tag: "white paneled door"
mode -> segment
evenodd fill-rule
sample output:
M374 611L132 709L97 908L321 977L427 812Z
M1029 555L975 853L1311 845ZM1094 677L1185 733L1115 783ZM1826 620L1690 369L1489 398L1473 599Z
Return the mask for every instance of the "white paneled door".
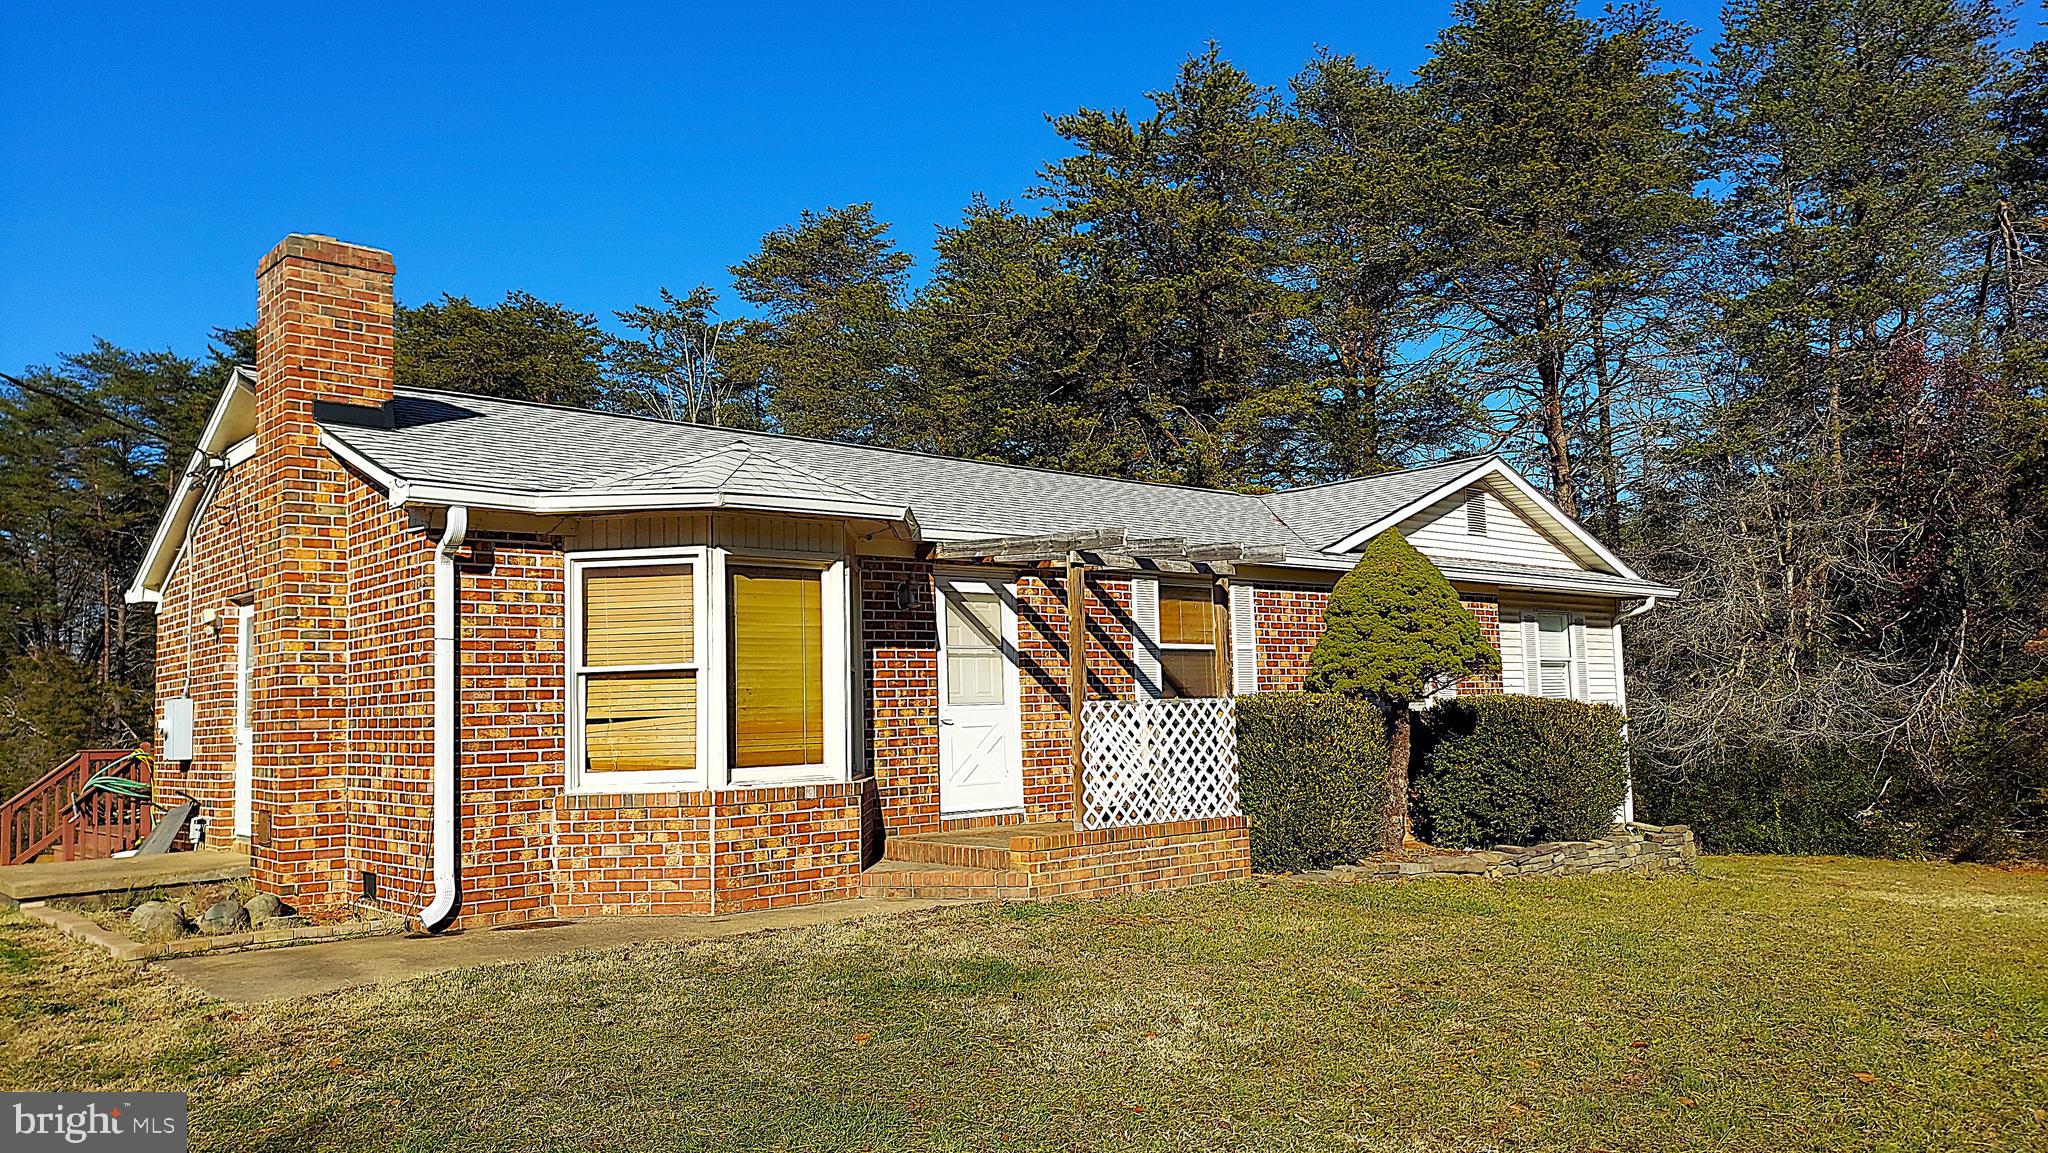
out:
M943 816L1021 809L1023 803L1016 610L1013 593L1000 583L942 577L938 579L940 804Z

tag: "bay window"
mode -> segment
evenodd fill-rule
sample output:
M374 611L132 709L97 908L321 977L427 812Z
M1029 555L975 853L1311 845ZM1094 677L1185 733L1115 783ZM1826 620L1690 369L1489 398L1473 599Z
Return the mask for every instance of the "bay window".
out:
M847 567L843 560L740 556L717 547L570 554L568 561L568 789L584 793L667 791L839 779L849 762Z
M822 766L825 762L825 679L822 574L817 570L749 567L732 568L729 592L731 652L732 764L735 769Z
M581 723L579 772L592 781L605 778L624 786L648 781L688 778L699 770L699 650L696 608L697 564L684 562L646 565L597 565L577 569L579 613L571 690Z

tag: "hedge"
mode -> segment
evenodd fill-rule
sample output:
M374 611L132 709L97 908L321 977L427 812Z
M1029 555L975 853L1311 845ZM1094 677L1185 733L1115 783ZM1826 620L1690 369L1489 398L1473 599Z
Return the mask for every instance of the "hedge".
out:
M1609 706L1569 700L1510 695L1467 698L1442 704L1425 713L1423 745L1414 788L1418 822L1426 840L1448 847L1473 847L1596 838L1607 834L1628 787L1621 712Z
M1250 827L1252 867L1261 873L1297 870L1356 862L1381 850L1385 831L1387 752L1384 717L1374 707L1333 695L1274 691L1237 700L1237 737L1242 796Z

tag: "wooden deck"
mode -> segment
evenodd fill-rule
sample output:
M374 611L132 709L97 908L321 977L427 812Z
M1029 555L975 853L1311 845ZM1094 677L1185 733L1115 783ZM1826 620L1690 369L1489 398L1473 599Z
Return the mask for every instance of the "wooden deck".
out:
M13 907L21 902L167 886L240 879L249 875L247 855L213 850L198 850L149 856L68 861L48 861L0 867L0 907Z

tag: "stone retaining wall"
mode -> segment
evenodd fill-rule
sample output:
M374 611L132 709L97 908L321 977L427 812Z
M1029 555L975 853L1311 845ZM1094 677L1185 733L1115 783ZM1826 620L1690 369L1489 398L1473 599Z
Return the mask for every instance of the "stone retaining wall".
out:
M1479 876L1491 879L1517 877L1586 875L1628 872L1645 875L1691 870L1697 854L1696 840L1688 827L1631 823L1604 840L1552 842L1529 847L1505 846L1483 851L1446 851L1376 858L1354 866L1338 866L1329 872L1339 879L1401 880L1453 876Z

